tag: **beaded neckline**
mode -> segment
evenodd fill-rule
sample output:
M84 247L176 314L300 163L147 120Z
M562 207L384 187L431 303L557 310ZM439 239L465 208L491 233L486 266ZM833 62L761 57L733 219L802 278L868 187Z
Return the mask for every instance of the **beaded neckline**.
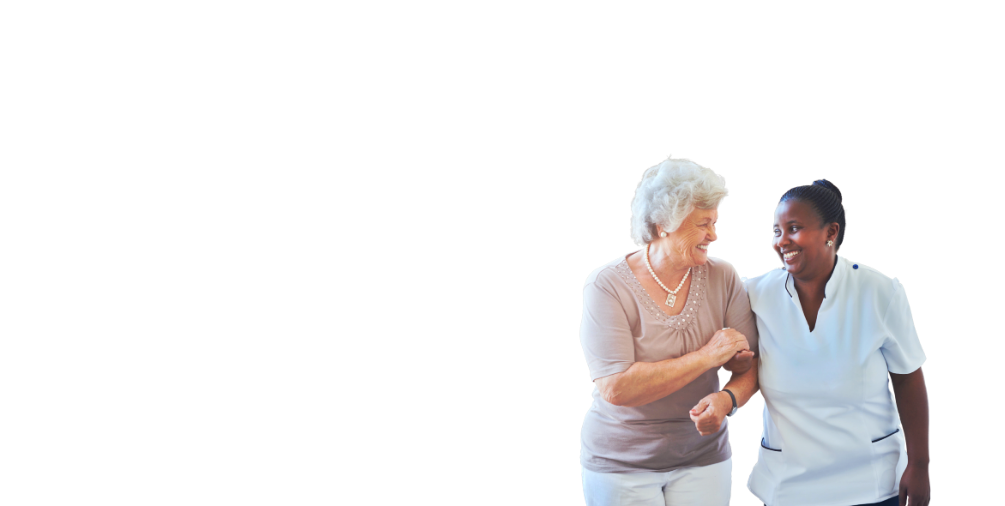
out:
M700 307L705 298L707 274L708 270L705 264L692 269L693 276L686 303L680 314L672 316L665 313L659 305L650 297L629 267L626 260L622 260L615 268L616 271L626 284L631 288L640 304L657 320L677 330L683 330L693 325Z

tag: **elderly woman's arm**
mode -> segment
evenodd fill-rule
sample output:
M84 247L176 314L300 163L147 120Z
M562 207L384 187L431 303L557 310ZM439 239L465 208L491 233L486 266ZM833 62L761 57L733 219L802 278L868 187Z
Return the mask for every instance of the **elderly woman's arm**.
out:
M724 364L740 351L749 353L749 346L744 335L733 329L725 329L717 332L707 344L697 351L675 358L652 363L636 362L623 372L596 379L596 384L604 400L617 406L634 407L644 405L662 398L673 393L694 380L704 372Z
M729 382L719 392L710 394L701 400L690 412L691 419L695 422L696 428L702 436L713 434L720 430L723 419L732 411L732 398L722 390L729 390L736 397L737 407L744 406L758 389L757 362L752 360L751 365L742 372L733 371Z

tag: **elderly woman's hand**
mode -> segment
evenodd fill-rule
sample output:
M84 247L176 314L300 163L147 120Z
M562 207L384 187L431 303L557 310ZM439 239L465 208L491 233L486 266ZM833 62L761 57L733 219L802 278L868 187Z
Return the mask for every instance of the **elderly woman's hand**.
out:
M723 420L732 410L732 400L727 393L721 391L709 395L702 399L695 407L690 410L690 417L695 424L700 435L705 436L718 432L722 425Z
M704 354L713 362L713 367L722 366L732 359L738 352L745 351L750 351L746 337L741 333L733 329L726 328L716 332L707 344L698 351Z

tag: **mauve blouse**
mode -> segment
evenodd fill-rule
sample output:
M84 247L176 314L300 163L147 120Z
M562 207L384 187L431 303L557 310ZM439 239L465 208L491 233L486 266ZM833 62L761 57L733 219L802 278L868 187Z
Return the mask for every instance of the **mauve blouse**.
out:
M656 362L697 351L709 341L715 332L725 327L736 329L748 339L751 350L758 350L756 322L743 283L730 263L710 257L706 264L692 269L692 281L683 310L678 316L667 316L644 290L623 257L597 269L587 278L583 294L583 314L579 335L592 380L627 370L635 362ZM708 394L719 391L718 368L713 368L672 394L643 406L621 407L606 402L595 386L593 403L585 417L581 434L581 464L594 472L664 472L684 467L712 465L729 459L731 455L725 419L720 431L713 435L701 437L689 415L689 410Z

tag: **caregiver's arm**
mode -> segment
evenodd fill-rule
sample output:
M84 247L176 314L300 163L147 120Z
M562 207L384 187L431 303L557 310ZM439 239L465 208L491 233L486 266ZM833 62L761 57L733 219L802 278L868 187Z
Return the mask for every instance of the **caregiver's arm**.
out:
M715 333L710 341L699 350L676 358L651 363L645 362L635 362L625 371L594 380L605 401L618 406L633 407L644 405L672 394L708 370L723 365L739 352L751 353L745 336L734 329L724 329Z
M927 391L922 369L918 369L910 374L898 374L890 373L891 381L906 441L908 462L900 483L900 506L907 504L910 498L910 506L927 506L930 500L928 430L928 412Z
M742 373L749 369L753 363L754 353L750 352L751 353L739 353L733 357L722 366L725 370L738 374Z

